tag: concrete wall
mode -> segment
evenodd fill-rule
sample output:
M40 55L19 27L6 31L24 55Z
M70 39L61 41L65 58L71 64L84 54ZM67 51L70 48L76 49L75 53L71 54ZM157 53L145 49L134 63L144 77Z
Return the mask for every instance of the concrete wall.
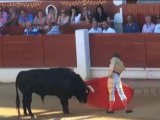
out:
M160 77L160 69L149 68L143 69L145 68L127 68L122 74L122 78L129 78L127 79L131 78L134 79L132 78L139 79L159 79ZM34 68L8 68L2 69L1 67L0 72L0 82L15 82L17 74L21 71L23 70L36 69ZM90 74L91 76L89 77L95 78L100 77L107 76L108 68L106 67L97 67L95 68L91 67L90 70ZM73 68L75 72L77 72L79 74L83 72L84 71L78 71L78 69L77 68ZM88 80L91 78L86 78L88 79L84 79L84 80ZM84 77L84 74L82 74L80 75ZM46 69L48 68L43 68Z

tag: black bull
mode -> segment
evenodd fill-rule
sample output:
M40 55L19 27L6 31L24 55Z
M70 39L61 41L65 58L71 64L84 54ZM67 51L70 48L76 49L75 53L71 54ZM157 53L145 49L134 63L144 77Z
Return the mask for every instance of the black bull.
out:
M69 113L68 105L69 107L68 99L72 97L72 96L76 96L77 99L82 103L86 103L88 94L90 90L94 92L93 89L85 84L80 76L71 70L66 68L54 68L50 69L38 69L25 71L21 71L17 76L16 81L16 106L18 110L18 114L20 117L20 112L19 110L20 106L20 102L19 98L18 89L20 90L23 96L22 102L23 104L24 115L27 115L27 109L30 116L33 116L31 109L32 94L33 92L41 96L42 101L43 101L45 96L48 95L54 95L58 97L59 98L63 108L63 112L67 114Z

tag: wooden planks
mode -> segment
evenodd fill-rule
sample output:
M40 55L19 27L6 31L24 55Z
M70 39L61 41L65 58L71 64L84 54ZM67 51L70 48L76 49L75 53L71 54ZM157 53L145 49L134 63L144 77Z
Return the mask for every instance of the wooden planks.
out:
M102 67L106 66L106 68L109 64L109 61L113 53L118 52L122 57L122 59L127 67L145 67L145 51L144 42L142 34L110 34L106 35L102 34L97 34L95 35L90 35L90 41L91 57L91 61L92 67Z
M44 52L45 66L50 67L48 66L56 67L54 66L59 67L75 67L77 66L76 61L76 52L75 39L75 35L73 34L68 34L64 35L60 35L50 36L45 35L43 36L44 48Z
M35 36L27 36L19 35L15 35L13 36L3 36L2 38L3 54L2 52L3 62L3 67L39 67L43 66L43 52L42 37L41 35Z

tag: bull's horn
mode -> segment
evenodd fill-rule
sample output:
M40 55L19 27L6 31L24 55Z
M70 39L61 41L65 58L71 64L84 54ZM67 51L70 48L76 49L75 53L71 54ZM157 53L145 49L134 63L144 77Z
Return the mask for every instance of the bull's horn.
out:
M95 91L91 85L87 85L88 89L92 92L95 93Z

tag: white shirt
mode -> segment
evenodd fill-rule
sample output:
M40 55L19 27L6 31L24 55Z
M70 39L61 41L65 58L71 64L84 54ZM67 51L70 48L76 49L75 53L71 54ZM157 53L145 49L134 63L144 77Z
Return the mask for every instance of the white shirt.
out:
M104 28L103 33L116 33L116 32L113 28L109 27L108 29L105 29Z
M95 29L92 27L89 31L88 33L102 33L102 29L99 27L96 29Z
M54 25L56 26L52 26L52 27L48 33L46 34L49 35L55 35L60 34L59 27L60 26Z
M160 24L156 24L155 28L154 33L160 33Z
M81 14L78 14L78 15L74 17L71 21L72 24L76 24L80 23Z
M154 33L155 25L156 24L151 23L149 24L144 24L142 29L142 33Z

